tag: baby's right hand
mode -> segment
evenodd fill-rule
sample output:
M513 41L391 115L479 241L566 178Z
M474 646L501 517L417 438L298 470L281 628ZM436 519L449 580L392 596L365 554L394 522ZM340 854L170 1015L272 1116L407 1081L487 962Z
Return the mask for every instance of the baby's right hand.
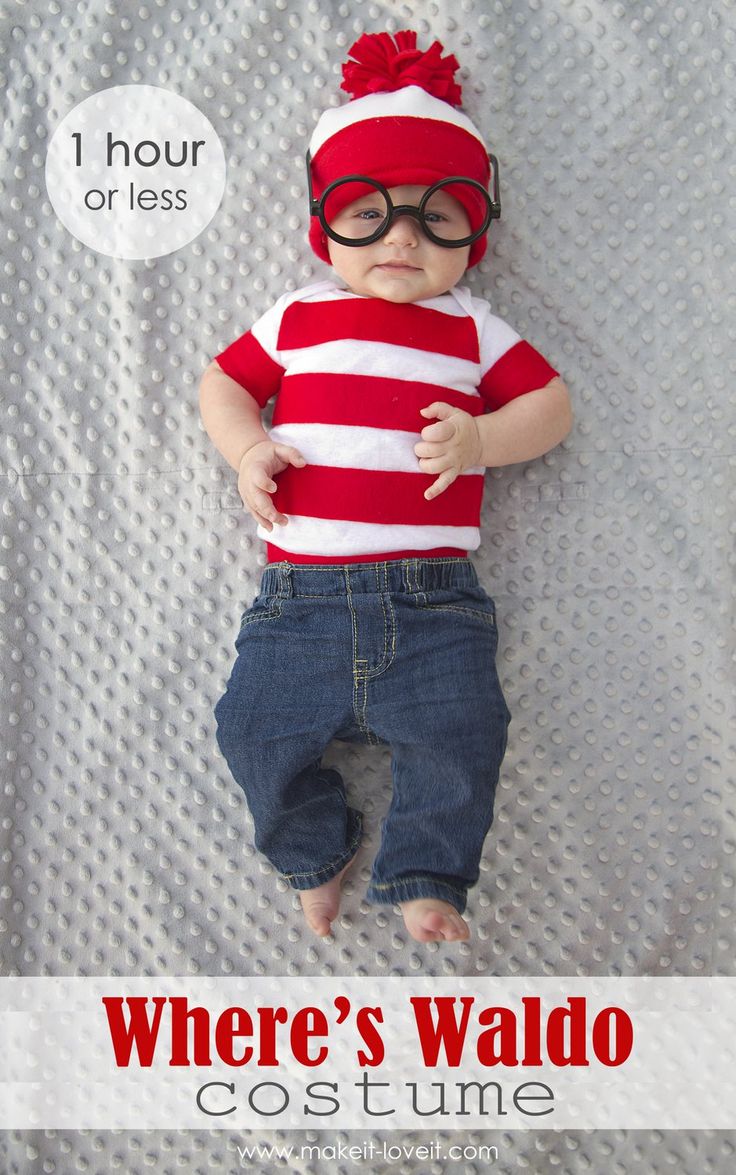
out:
M270 495L274 493L277 487L273 478L290 464L300 468L306 464L306 460L296 448L268 440L259 442L246 451L241 461L238 476L238 489L245 506L260 525L270 532L274 524L283 525L288 524L288 518L276 510Z

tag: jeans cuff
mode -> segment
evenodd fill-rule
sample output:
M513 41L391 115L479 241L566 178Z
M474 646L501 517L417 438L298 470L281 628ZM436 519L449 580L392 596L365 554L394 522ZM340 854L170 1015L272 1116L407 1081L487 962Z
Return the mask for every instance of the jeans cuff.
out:
M358 810L348 807L347 812L348 834L348 842L347 846L340 855L316 870L310 871L286 873L279 871L281 876L287 881L291 888L298 890L307 890L323 884L335 877L353 858L360 844L362 833L362 815Z
M420 898L436 898L446 901L462 914L466 907L467 890L462 889L443 881L437 876L426 874L412 876L385 883L371 882L366 892L366 899L371 902L381 904L395 904Z

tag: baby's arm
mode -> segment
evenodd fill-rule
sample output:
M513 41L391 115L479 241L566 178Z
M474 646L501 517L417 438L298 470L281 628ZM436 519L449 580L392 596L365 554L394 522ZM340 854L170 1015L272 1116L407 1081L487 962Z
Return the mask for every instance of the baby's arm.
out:
M306 463L304 457L293 447L272 442L262 425L260 405L243 387L230 377L214 361L205 369L200 386L200 409L205 429L218 450L238 473L238 489L244 504L259 524L271 531L274 523L284 526L289 520L276 510L270 496L277 489L273 478L290 464L300 467Z
M423 415L438 422L422 429L422 440L415 448L421 471L440 475L424 494L428 500L442 492L465 470L476 466L497 467L531 460L546 453L562 441L572 427L572 415L569 394L563 381L556 377L544 387L521 395L499 409L483 416L476 417L443 402L436 402L421 410Z

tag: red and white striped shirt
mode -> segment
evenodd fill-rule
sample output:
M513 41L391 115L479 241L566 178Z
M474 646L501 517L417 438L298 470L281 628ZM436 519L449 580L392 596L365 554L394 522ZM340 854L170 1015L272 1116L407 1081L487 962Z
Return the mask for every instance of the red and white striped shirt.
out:
M462 556L480 545L479 529L484 469L468 469L437 497L427 502L423 495L437 475L421 473L414 447L428 421L419 410L441 400L476 416L499 408L517 396L546 385L558 372L507 324L491 313L488 303L460 287L436 298L406 305L358 295L325 281L284 295L243 335L216 357L219 366L263 406L278 393L270 436L275 441L297 447L308 463L301 469L290 466L276 478L275 507L289 517L289 523L270 534L259 526L260 538L278 537L279 547L268 544L269 561L337 563L452 554Z

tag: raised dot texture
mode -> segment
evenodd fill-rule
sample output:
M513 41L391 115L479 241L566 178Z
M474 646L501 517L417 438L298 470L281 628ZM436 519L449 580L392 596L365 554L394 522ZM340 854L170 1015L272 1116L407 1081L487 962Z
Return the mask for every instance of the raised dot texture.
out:
M0 470L6 482L0 555L3 795L0 823L0 969L4 974L91 975L725 975L734 973L732 602L734 319L728 244L732 237L734 11L732 0L702 10L663 0L637 5L551 0L409 4L255 2L33 4L18 0L0 13L0 71L7 107L0 171L4 240L0 302L4 426ZM367 837L347 885L334 939L318 942L301 924L297 900L251 846L252 822L215 746L212 710L230 668L238 616L255 592L264 555L227 469L198 424L197 387L204 365L282 293L326 274L306 245L304 151L317 115L338 101L339 63L360 32L408 27L460 58L466 106L501 162L504 214L469 285L560 368L573 393L577 425L565 445L538 462L489 473L479 574L499 607L499 672L514 716L492 830L469 906L470 944L452 950L410 941L396 912L362 900L390 790L389 752L337 745L329 751L365 810ZM229 169L220 211L193 244L157 261L125 263L94 253L68 235L53 213L43 181L50 131L75 104L104 87L136 83L168 87L198 105L220 135ZM733 1141L716 1132L497 1132L498 1170L723 1175L734 1167ZM3 1172L234 1172L246 1135L201 1133L7 1132L0 1137ZM391 1134L315 1132L310 1142L392 1138ZM302 1134L267 1131L250 1140L299 1144Z

